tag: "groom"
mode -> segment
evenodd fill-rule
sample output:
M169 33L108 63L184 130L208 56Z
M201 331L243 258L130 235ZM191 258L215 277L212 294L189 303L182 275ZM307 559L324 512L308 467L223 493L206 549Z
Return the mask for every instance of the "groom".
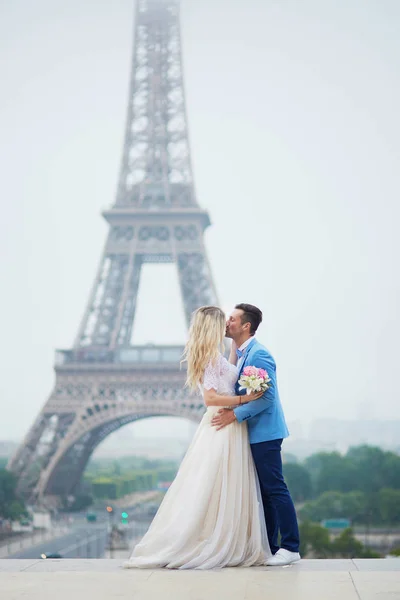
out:
M283 439L289 435L280 401L277 385L275 361L264 346L257 341L254 336L262 320L262 311L251 304L238 304L228 319L226 330L226 337L232 338L237 347L239 379L244 366L253 366L265 369L271 380L269 387L260 399L240 406L234 409L220 409L213 419L211 424L220 429L237 420L239 422L248 421L248 430L251 449L259 479L264 508L268 537L272 554L266 565L277 566L290 564L300 560L299 549L299 532L294 505L282 474L281 446ZM278 546L278 531L281 535L281 547ZM236 383L236 394L246 393L240 392Z

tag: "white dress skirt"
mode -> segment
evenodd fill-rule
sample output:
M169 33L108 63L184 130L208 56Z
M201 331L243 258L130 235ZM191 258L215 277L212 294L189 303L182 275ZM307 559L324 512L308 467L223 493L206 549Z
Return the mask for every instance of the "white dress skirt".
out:
M246 424L235 422L219 431L211 425L212 416L220 409L210 406L205 413L175 478L164 498L146 534L135 547L129 560L124 564L125 568L211 569L225 567L263 565L271 554L268 542L262 502L258 480L250 448ZM214 388L219 394L234 395L234 386L237 379L237 368L231 364L221 355L215 365L210 363L205 371L204 387L208 389Z

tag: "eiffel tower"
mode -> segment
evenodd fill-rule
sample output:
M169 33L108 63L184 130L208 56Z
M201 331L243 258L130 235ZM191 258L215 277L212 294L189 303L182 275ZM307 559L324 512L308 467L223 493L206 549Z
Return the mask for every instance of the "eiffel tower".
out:
M180 368L183 346L140 346L130 344L142 267L146 263L176 263L186 320L198 306L218 303L202 234L210 224L209 214L198 205L194 187L188 133L181 50L179 0L138 0L136 7L134 44L124 145L115 204L102 214L109 225L108 237L85 312L72 349L56 351L55 371L56 379L53 391L24 440L8 464L8 468L17 475L19 492L28 500L54 505L61 496L73 495L79 487L81 476L92 453L99 443L111 433L128 423L152 416L177 416L199 421L204 410L200 397L192 396L184 389L185 371Z

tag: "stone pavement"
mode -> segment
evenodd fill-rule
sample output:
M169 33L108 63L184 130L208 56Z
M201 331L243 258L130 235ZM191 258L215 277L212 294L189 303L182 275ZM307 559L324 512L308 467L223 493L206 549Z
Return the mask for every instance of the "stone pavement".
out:
M288 567L262 567L227 569L208 571L122 570L120 560L68 560L0 560L0 600L89 600L93 598L100 600L124 599L141 600L272 600L283 598L290 600L400 600L400 559L305 560Z

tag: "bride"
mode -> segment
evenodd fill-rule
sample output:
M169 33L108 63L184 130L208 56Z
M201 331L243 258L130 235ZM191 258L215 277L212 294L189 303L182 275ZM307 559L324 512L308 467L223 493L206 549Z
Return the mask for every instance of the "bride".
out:
M244 400L252 401L262 396L262 392L243 397L234 395L234 388L237 380L236 353L232 347L229 363L221 353L226 329L226 317L218 307L204 306L194 312L185 351L185 359L187 363L187 384L192 390L201 389L207 409L184 458L175 479L168 490L148 531L134 549L129 561L123 565L127 568L207 569L240 566L264 565L270 554L260 490L249 444L246 424L240 424L235 421L231 426L218 430L211 425L211 418L220 407L234 407Z

